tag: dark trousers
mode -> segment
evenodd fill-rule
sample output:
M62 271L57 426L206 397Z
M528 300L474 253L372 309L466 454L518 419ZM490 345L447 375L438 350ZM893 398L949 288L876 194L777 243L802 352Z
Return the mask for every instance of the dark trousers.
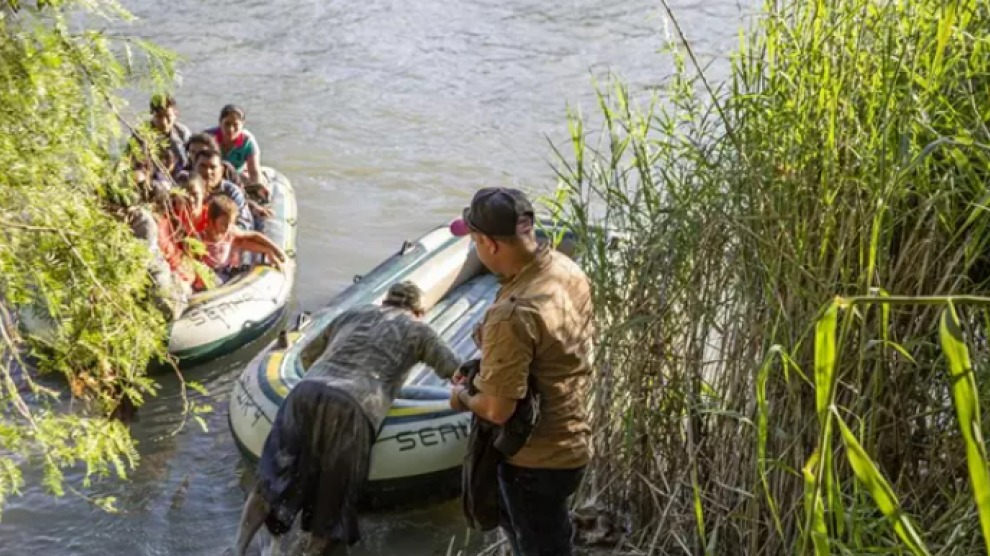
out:
M501 527L508 538L515 556L571 556L573 529L569 515L568 499L575 491L583 476L584 468L563 470L523 468L500 462L498 469L498 480L500 495L499 519Z

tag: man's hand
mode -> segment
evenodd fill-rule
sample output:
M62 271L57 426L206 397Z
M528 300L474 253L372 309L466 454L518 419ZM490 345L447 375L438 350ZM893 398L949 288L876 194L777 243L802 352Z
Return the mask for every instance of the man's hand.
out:
M245 191L250 195L254 197L259 198L265 202L270 201L270 191L266 184L261 182L256 183L245 185Z
M473 374L477 372L480 365L480 359L472 359L462 363L451 378L451 382L455 385L464 385L470 377Z
M255 218L267 218L272 216L273 212L268 208L259 204L252 200L249 200L248 203L249 209L252 214Z
M469 408L464 405L461 399L461 392L465 392L465 388L460 386L456 386L451 390L451 394L449 402L451 409L458 412L462 412L469 411Z

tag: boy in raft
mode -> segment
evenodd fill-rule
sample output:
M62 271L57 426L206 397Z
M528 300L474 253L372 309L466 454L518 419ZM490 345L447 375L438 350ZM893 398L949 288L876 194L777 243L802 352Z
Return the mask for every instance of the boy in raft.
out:
M352 545L360 539L356 509L357 496L367 476L371 449L381 424L409 371L419 361L431 366L438 375L446 379L453 378L462 361L430 326L420 320L424 313L421 290L410 281L392 284L381 306L367 305L344 311L299 354L308 373L290 392L278 411L257 468L258 482L244 505L236 547L236 555L243 556L262 522L276 538L289 530L297 513L302 512L301 529L310 533L306 555L326 554L341 543Z
M185 143L189 140L190 134L189 128L178 121L178 108L176 100L172 95L158 95L151 97L150 108L151 117L150 124L153 129L166 139L169 149L174 156L176 165L181 166L185 164Z
M230 276L230 266L233 261L231 256L242 250L262 254L274 268L281 269L281 265L285 260L285 253L267 237L256 231L246 231L237 229L234 224L238 216L238 209L234 201L223 194L211 198L206 208L207 218L205 227L200 233L207 252L202 260L208 266L216 272L221 281L226 281Z

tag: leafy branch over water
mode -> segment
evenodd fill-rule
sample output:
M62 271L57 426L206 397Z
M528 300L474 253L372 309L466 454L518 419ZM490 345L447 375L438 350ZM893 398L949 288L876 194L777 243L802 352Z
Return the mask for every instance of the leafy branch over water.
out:
M588 239L601 339L594 405L598 457L587 493L633 514L638 532L630 543L659 553L702 554L866 553L963 554L986 553L990 523L990 486L983 435L990 392L987 353L990 283L987 169L990 162L990 4L973 0L899 2L867 0L766 2L763 16L741 41L722 86L700 82L686 42L678 41L670 48L677 68L660 96L642 107L619 81L599 91L604 126L593 145L579 118L571 118L572 152L559 154L560 207ZM628 233L629 240L612 252L593 226L602 220Z
M82 493L95 477L126 476L139 457L126 425L107 417L124 404L139 405L158 388L146 374L148 361L164 357L165 321L151 302L146 262L151 254L134 239L121 211L129 189L129 167L112 147L122 143L129 128L118 113L121 87L144 83L157 88L171 81L172 56L148 43L112 42L107 36L80 25L80 21L127 19L131 16L116 3L104 0L41 2L4 1L0 3L0 250L0 505L24 486L23 465L39 465L44 469L43 482L49 492L61 496L66 489ZM21 337L17 323L19 314L29 307L52 316L52 332L41 337ZM81 470L79 484L66 484L66 470ZM109 509L113 500L95 500Z

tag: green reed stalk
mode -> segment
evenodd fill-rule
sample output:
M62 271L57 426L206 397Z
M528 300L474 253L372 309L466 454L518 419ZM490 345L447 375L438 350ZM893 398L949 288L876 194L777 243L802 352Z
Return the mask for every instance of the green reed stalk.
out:
M699 78L697 61L681 26L670 50L676 70L656 96L613 82L598 88L599 130L570 112L571 146L556 151L559 189L546 200L583 236L596 303L598 376L593 405L597 450L589 487L610 505L633 515L637 532L626 542L648 552L678 554L935 553L953 555L987 551L986 457L981 438L990 391L990 355L987 348L990 282L990 4L973 0L847 0L805 2L767 1L761 21L743 35L724 82ZM598 228L599 223L625 231L627 239L613 246ZM945 381L943 355L953 376L969 377Z

